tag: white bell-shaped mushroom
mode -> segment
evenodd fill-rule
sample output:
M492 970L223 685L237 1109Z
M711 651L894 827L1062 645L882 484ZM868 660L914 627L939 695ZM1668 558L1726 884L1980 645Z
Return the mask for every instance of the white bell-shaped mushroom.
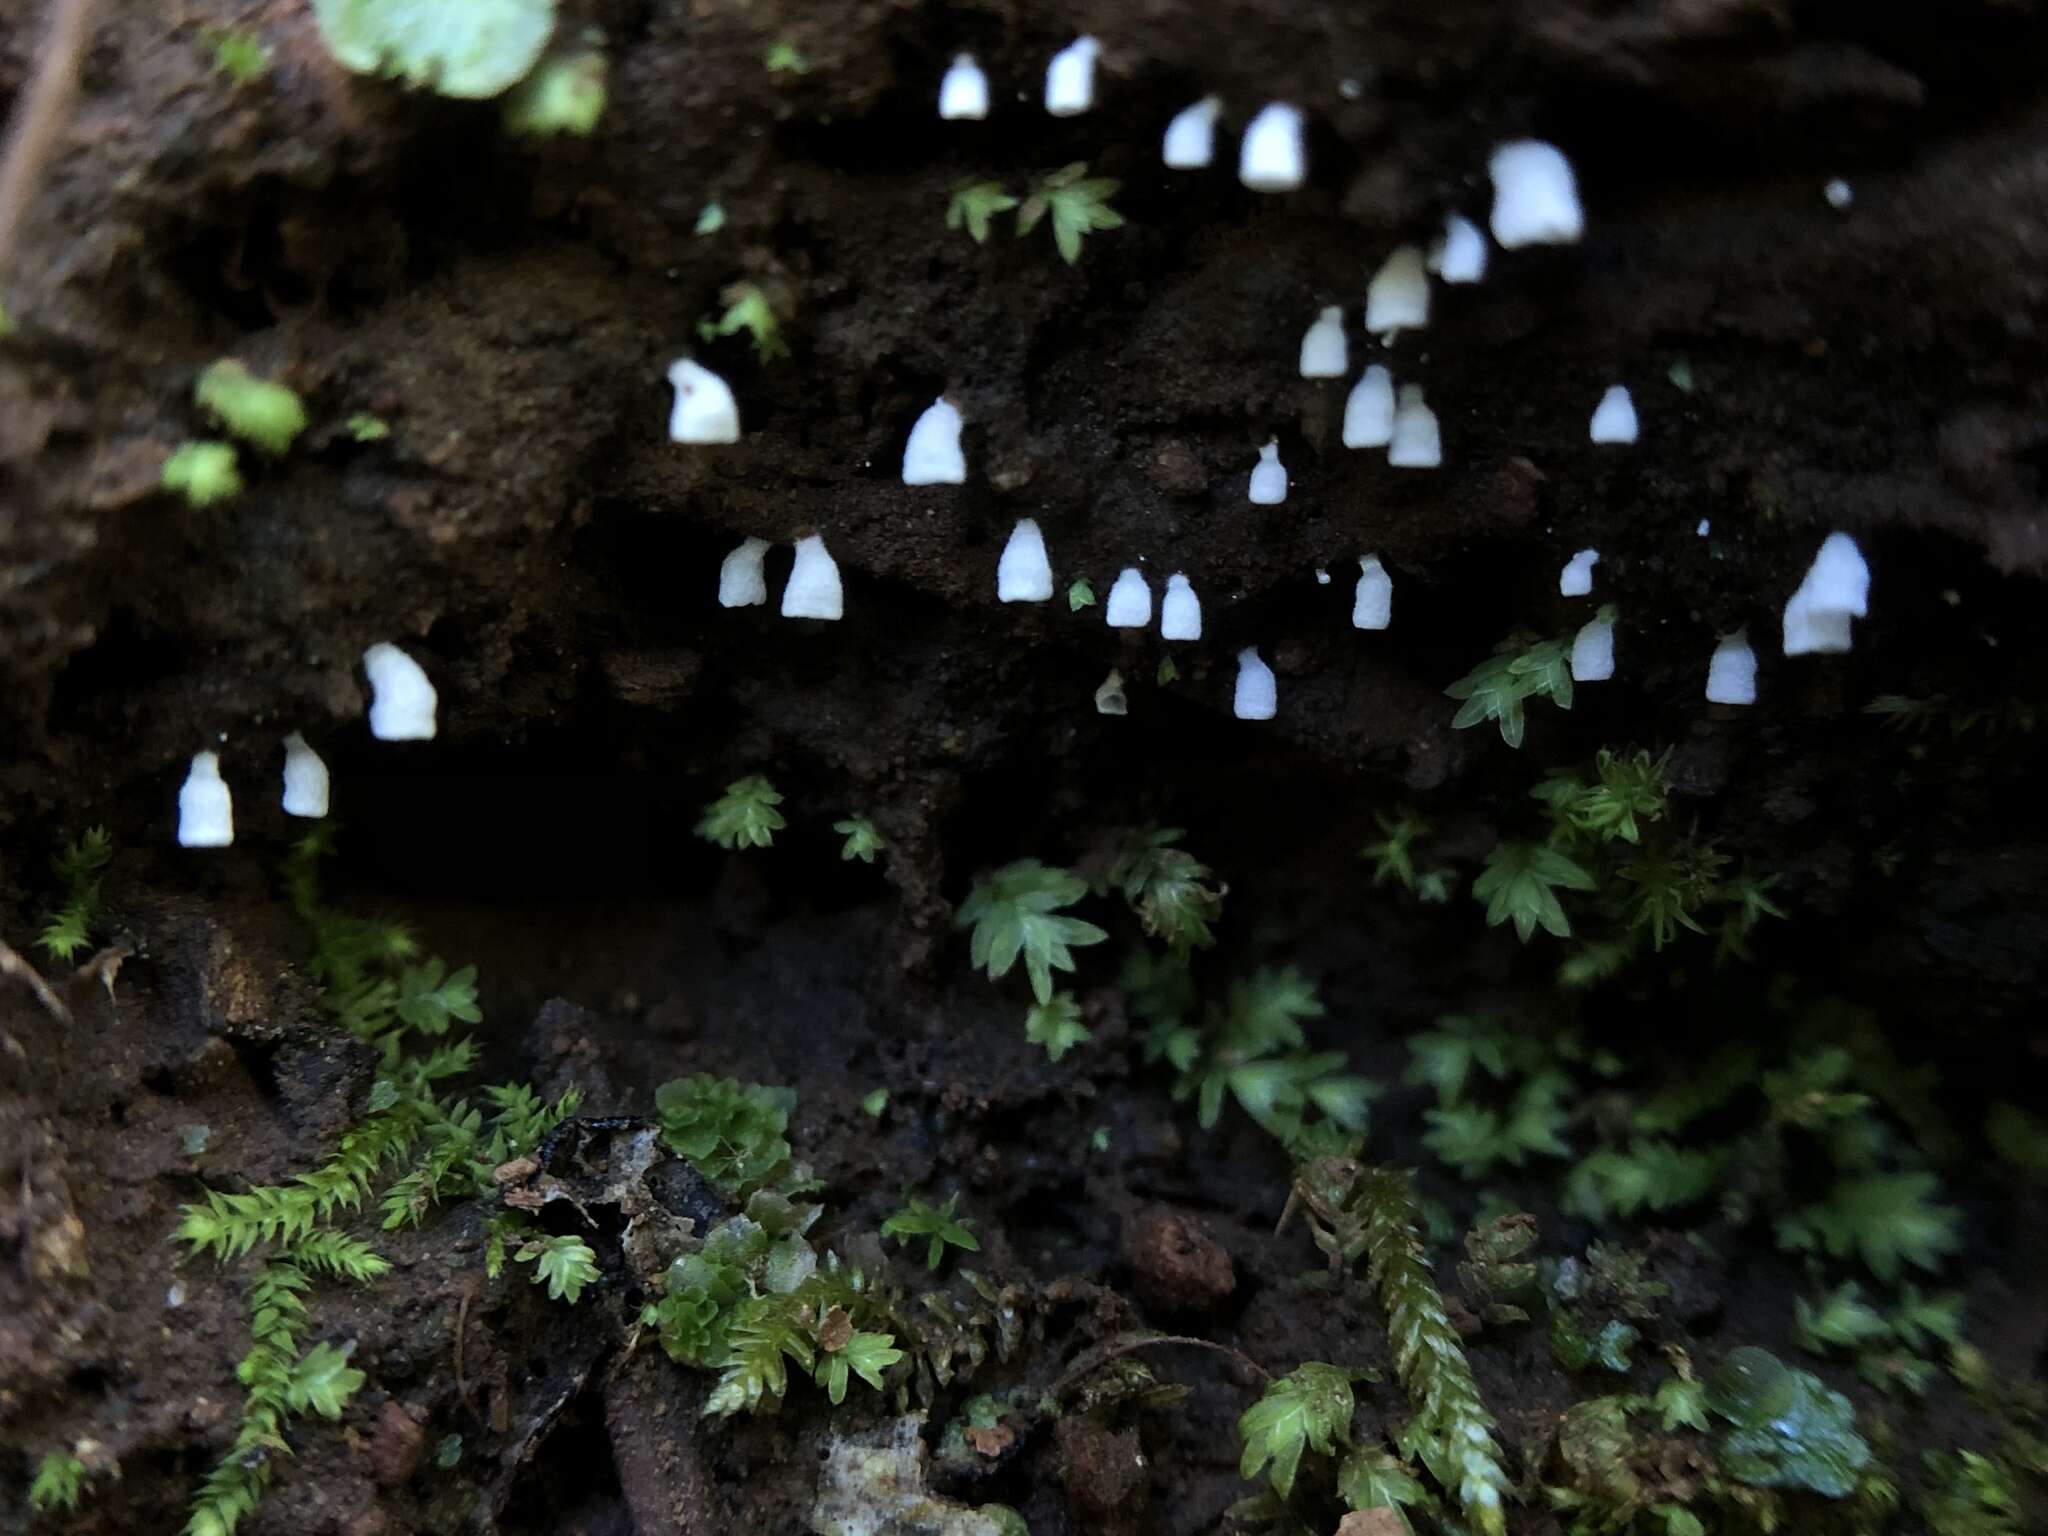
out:
M689 358L679 358L669 367L668 378L676 393L668 429L673 442L699 444L736 442L740 433L736 401L727 383L718 375Z
M941 81L938 110L943 120L981 120L987 118L989 107L989 89L986 77L970 53L957 54Z
M1429 269L1446 283L1454 285L1475 284L1484 278L1487 267L1488 251L1484 234L1469 220L1454 212L1447 215L1444 234L1433 248L1429 260Z
M1259 460L1251 472L1249 482L1249 500L1256 505L1275 505L1285 501L1289 483L1287 471L1279 458L1277 439L1273 439L1261 448Z
M1742 630L1721 639L1711 658L1705 693L1707 702L1730 705L1753 705L1756 697L1756 659Z
M999 558L997 576L998 598L1002 603L1025 602L1034 603L1048 601L1053 593L1053 575L1041 530L1033 518L1018 520Z
M1376 555L1368 555L1360 559L1361 574L1355 589L1352 623L1356 629L1372 631L1386 630L1390 626L1393 589L1390 575Z
M1212 164L1217 123L1222 107L1221 98L1211 95L1178 112L1169 123L1163 138L1162 156L1165 167L1173 169L1191 169L1206 168Z
M1347 399L1342 429L1342 442L1347 449L1382 448L1388 446L1392 439L1395 419L1395 391L1391 376L1384 366L1376 364L1367 367Z
M1263 721L1273 719L1277 711L1277 684L1271 669L1263 661L1255 648L1249 647L1239 651L1232 710L1239 720Z
M1799 586L1785 607L1783 618L1783 651L1786 656L1847 653L1853 645L1852 620L1868 614L1869 569L1852 537L1838 531L1828 536Z
M423 669L410 655L386 641L367 647L361 660L373 692L367 720L373 737L383 741L433 740L437 730L437 694Z
M194 755L179 794L178 842L182 847L195 848L225 847L232 844L234 836L231 793L220 775L217 753L202 751Z
M1558 589L1561 596L1574 597L1589 595L1592 589L1593 569L1600 559L1599 551L1588 548L1576 552L1560 571Z
M1100 44L1093 36L1082 35L1056 54L1048 66L1046 74L1044 100L1047 113L1061 117L1079 115L1092 107L1094 99L1096 63L1100 52Z
M1299 189L1306 177L1306 158L1303 117L1299 109L1289 104L1275 102L1264 107L1247 126L1240 145L1239 181L1249 190L1274 194Z
M1617 385L1608 388L1601 398L1591 419L1589 433L1591 442L1597 445L1626 445L1636 443L1638 435L1638 419L1629 390L1624 386Z
M1161 636L1167 641L1191 641L1200 639L1202 629L1200 602L1187 577L1179 572L1169 576L1161 607Z
M718 601L725 608L764 604L768 599L764 563L769 546L767 541L749 536L725 557L721 564L719 576Z
M1389 466L1411 468L1438 468L1442 461L1440 430L1437 418L1427 405L1420 385L1405 385L1400 390L1388 455Z
M1493 238L1504 250L1538 244L1570 244L1582 238L1584 221L1576 183L1570 164L1557 148L1541 141L1525 140L1502 144L1493 152L1489 167L1495 192L1490 221Z
M813 534L797 540L792 570L784 589L780 611L782 617L837 621L843 616L843 596L839 570L821 536Z
M1342 309L1336 305L1321 308L1318 319L1304 333L1300 347L1299 372L1303 378L1337 378L1348 372L1348 348L1343 326Z
M293 732L284 739L285 760L283 770L282 808L287 815L305 818L323 818L328 814L330 803L330 776L326 764L299 732Z
M1396 248L1369 282L1364 329L1389 339L1403 329L1419 329L1428 325L1430 302L1428 275L1422 252L1412 244Z
M1605 681L1612 678L1614 671L1614 637L1612 619L1597 617L1581 627L1575 636L1570 656L1571 675L1575 682Z
M960 440L962 423L959 411L942 395L921 414L908 437L902 463L902 484L914 486L937 484L964 484L966 477L966 468Z
M1121 572L1109 592L1106 604L1106 622L1110 628L1142 629L1150 624L1152 616L1152 595L1146 579L1136 567L1128 567Z

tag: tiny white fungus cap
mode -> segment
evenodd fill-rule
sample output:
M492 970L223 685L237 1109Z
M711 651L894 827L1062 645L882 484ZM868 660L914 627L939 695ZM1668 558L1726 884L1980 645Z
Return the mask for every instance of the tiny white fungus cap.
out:
M1495 195L1489 222L1494 239L1504 250L1538 244L1571 244L1583 237L1584 219L1575 178L1567 158L1554 146L1534 139L1503 143L1493 152L1489 167Z
M721 607L730 608L765 604L767 597L764 561L769 545L767 541L749 536L725 557L720 566L718 596Z
M1304 183L1306 172L1303 114L1291 104L1274 102L1261 109L1246 128L1240 147L1239 179L1247 189L1259 192L1276 193L1296 190Z
M782 617L838 621L843 615L843 595L839 571L821 536L813 534L796 540L793 566L783 593L780 610Z
M989 107L989 89L987 79L971 54L964 52L956 55L941 82L938 109L940 117L945 120L980 120L987 118Z
M1432 249L1428 268L1449 285L1475 284L1484 279L1488 263L1488 250L1485 237L1476 225L1458 213L1447 214L1444 234Z
M1420 385L1406 385L1401 388L1388 453L1389 466L1412 468L1437 468L1442 462L1440 430L1437 418L1427 405Z
M1261 448L1259 460L1250 473L1248 496L1251 503L1259 505L1275 505L1285 502L1289 484L1288 474L1278 455L1277 439L1273 439Z
M299 732L293 732L283 739L284 755L282 808L287 815L306 818L323 818L328 814L330 802L330 776L326 764Z
M1377 555L1368 555L1360 559L1361 574L1355 589L1352 622L1356 629L1371 631L1385 630L1390 627L1393 586L1390 576Z
M1200 639L1202 629L1200 602L1187 577L1181 573L1173 573L1169 578L1161 606L1161 636L1167 641L1191 641Z
M1786 605L1783 617L1783 651L1786 656L1847 653L1852 647L1852 620L1868 615L1869 569L1852 537L1837 531L1826 538L1800 585Z
M1746 632L1740 630L1721 639L1711 658L1705 693L1708 703L1751 706L1756 699L1756 659L1746 639Z
M365 649L361 660L373 692L367 720L373 737L383 741L433 740L437 730L437 693L423 669L411 656L388 642L379 642Z
M1347 399L1342 430L1342 444L1349 449L1386 447L1392 440L1395 417L1395 392L1391 375L1384 366L1375 364L1367 367Z
M1596 617L1583 626L1575 636L1570 656L1571 675L1575 683L1610 680L1614 673L1614 637L1612 621Z
M1348 370L1348 348L1343 326L1342 308L1337 305L1321 308L1318 318L1303 335L1299 356L1299 372L1303 378L1341 378Z
M1562 569L1559 576L1558 589L1561 596L1572 597L1586 596L1592 591L1593 568L1600 560L1599 551L1588 548L1576 552Z
M1018 520L999 558L997 577L998 598L1002 603L1047 601L1053 596L1053 575L1041 530L1033 518Z
M1428 325L1430 305L1429 279L1422 251L1413 245L1403 245L1390 254L1368 284L1364 329L1390 339L1404 329L1419 329Z
M1216 128L1222 105L1220 97L1211 95L1182 110L1171 119L1163 136L1162 155L1164 166L1173 169L1204 169L1213 163Z
M194 754L179 793L178 843L182 846L192 848L226 847L232 844L234 836L231 793L220 775L218 755L210 750Z
M903 457L901 478L904 485L963 484L966 478L966 469L960 441L962 422L959 411L942 395L919 416L908 437Z
M1095 38L1084 34L1054 55L1046 71L1044 100L1047 113L1056 116L1075 116L1087 111L1093 104L1096 64L1101 45Z
M694 444L731 443L739 439L739 421L736 403L729 386L721 377L689 358L679 358L668 368L668 379L676 392L668 429L673 442Z
M1152 616L1152 595L1146 579L1136 567L1127 567L1119 575L1108 594L1105 617L1109 627L1133 629L1142 629L1150 624Z
M1260 657L1255 647L1248 647L1239 652L1233 699L1234 716L1241 720L1261 721L1273 719L1277 712L1277 684L1273 673Z
M1845 211L1853 204L1854 194L1851 186L1845 179L1835 178L1827 182L1824 188L1824 197L1831 207L1838 211Z
M1700 537L1707 537L1710 533L1711 526L1710 519L1701 519L1696 528L1696 535Z
M1625 386L1615 385L1605 391L1592 416L1589 429L1590 442L1597 445L1633 445L1638 439L1638 417L1629 391Z
M1318 585L1329 585L1331 579L1327 569L1323 567L1316 567L1313 572Z

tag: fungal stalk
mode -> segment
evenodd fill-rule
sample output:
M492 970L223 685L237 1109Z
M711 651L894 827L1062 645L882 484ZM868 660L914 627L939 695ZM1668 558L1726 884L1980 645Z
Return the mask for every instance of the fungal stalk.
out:
M1489 223L1494 239L1504 250L1541 244L1575 244L1583 235L1584 219L1574 174L1566 157L1555 146L1533 139L1500 144L1488 164L1495 194Z
M1240 147L1239 179L1247 189L1267 194L1297 190L1306 180L1306 158L1303 117L1299 109L1290 104L1277 102L1265 106L1247 126Z
M938 108L942 120L982 120L987 117L989 108L989 88L987 79L971 54L963 52L955 56L941 83Z
M1484 278L1488 262L1488 251L1484 234L1469 220L1454 212L1447 215L1444 234L1431 250L1428 269L1448 285L1476 284Z
M179 845L190 848L213 848L231 846L234 836L231 792L220 775L218 755L211 751L201 751L192 757L187 776L179 790L179 818L177 836Z
M1289 484L1288 474L1278 455L1277 439L1272 439L1260 449L1259 461L1250 473L1248 498L1255 505L1276 505L1285 502Z
M1136 567L1127 567L1120 574L1110 590L1106 605L1106 621L1109 627L1128 629L1143 629L1150 624L1152 616L1152 596L1146 579Z
M1044 101L1046 112L1057 117L1075 116L1087 111L1093 105L1096 65L1101 45L1095 38L1084 34L1056 54L1048 66L1045 81Z
M1855 541L1846 533L1836 532L1827 536L1801 583L1785 607L1783 618L1783 653L1789 657L1810 654L1842 654L1852 647L1852 620L1868 615L1869 569Z
M1360 559L1361 574L1355 589L1352 622L1356 629L1371 631L1387 630L1390 625L1393 588L1391 578L1377 555L1370 554Z
M1252 721L1272 720L1277 712L1277 685L1273 672L1260 657L1255 647L1247 647L1239 652L1233 699L1233 711L1236 719Z
M1194 641L1200 638L1202 630L1200 602L1187 577L1180 572L1169 576L1161 607L1161 636L1167 641Z
M1388 452L1389 466L1408 468L1437 468L1442 462L1440 429L1437 418L1427 405L1420 385L1405 385L1400 390Z
M287 815L305 818L323 818L328 814L330 802L330 776L326 764L299 732L293 732L283 739L285 758L283 772L282 808Z
M425 672L413 658L393 644L381 641L365 649L361 660L373 693L367 720L373 737L382 741L433 740L437 730L437 693Z
M676 392L669 425L670 440L678 443L708 444L737 442L739 434L739 416L731 389L720 376L689 358L679 358L669 367L668 379Z
M843 596L839 571L821 536L812 533L796 541L794 563L782 597L780 612L783 617L838 621L843 614Z
M1629 390L1624 386L1617 385L1608 388L1601 398L1591 419L1589 433L1591 443L1598 445L1633 445L1638 439L1638 418Z
M1299 356L1299 373L1304 378L1336 378L1348 373L1348 349L1343 326L1342 309L1338 305L1321 308L1318 319L1303 334Z
M768 598L764 562L769 546L767 541L749 536L725 557L721 564L719 575L718 600L721 607L731 608L764 604Z
M1745 706L1754 704L1756 696L1756 659L1742 630L1722 638L1711 658L1704 697L1709 703Z
M1385 366L1375 364L1367 367L1347 399L1342 431L1342 443L1347 449L1384 448L1392 442L1396 410L1394 384Z
M1401 330L1427 327L1430 307L1429 281L1423 253L1415 246L1403 245L1390 254L1369 283L1365 317L1365 330L1381 335L1389 344Z
M1162 149L1163 164L1169 169L1199 169L1209 167L1213 161L1217 122L1222 108L1221 98L1211 95L1176 113L1165 131Z
M1587 596L1592 591L1593 567L1601 560L1598 550L1588 548L1576 552L1561 570L1558 585L1559 595L1569 597Z
M902 483L911 486L939 484L964 484L966 469L960 439L962 423L959 411L942 395L920 415L908 438L902 461Z
M998 599L1004 603L1049 601L1053 593L1053 575L1041 530L1034 519L1021 519L1016 523L999 559L997 575Z

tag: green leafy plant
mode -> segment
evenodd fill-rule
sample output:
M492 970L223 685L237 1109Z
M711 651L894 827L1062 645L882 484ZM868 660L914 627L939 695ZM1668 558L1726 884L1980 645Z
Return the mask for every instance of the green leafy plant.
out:
M843 861L858 860L867 864L873 863L877 853L886 850L887 844L867 817L855 816L836 821L832 829L845 837L840 856Z
M729 784L721 798L708 804L695 829L697 835L728 850L772 846L774 833L786 827L786 820L776 808L784 798L763 775L749 775Z
M1092 584L1082 577L1070 585L1067 595L1070 611L1077 612L1086 607L1094 606L1097 600Z
M1019 206L1019 201L995 181L962 181L953 189L946 213L946 228L953 230L964 229L977 244L985 243L990 235L993 217Z
M601 47L580 46L547 57L506 98L503 115L506 131L518 136L545 137L563 134L587 138L595 129L606 107L608 61Z
M1925 1170L1874 1174L1837 1181L1826 1200L1785 1214L1775 1224L1779 1246L1797 1252L1825 1251L1832 1258L1858 1257L1881 1281L1894 1281L1905 1263L1931 1272L1958 1246L1959 1212L1934 1200L1939 1180Z
M237 467L237 453L232 445L220 441L203 440L183 442L165 461L159 478L163 490L184 496L190 506L203 507L237 496L245 486Z
M703 340L733 335L743 331L750 336L758 360L764 364L790 355L789 348L782 338L779 317L765 290L753 282L740 282L729 286L721 293L726 307L717 320L700 322L698 329Z
M1108 204L1121 185L1117 179L1087 177L1087 163L1075 162L1039 177L1017 212L1018 236L1026 236L1050 213L1056 247L1067 264L1075 265L1080 257L1084 239L1089 232L1122 228L1126 220Z
M1070 1049L1093 1040L1092 1032L1082 1023L1080 1006L1071 993L1060 991L1046 1004L1035 1004L1026 1011L1026 1041L1043 1046L1050 1060L1058 1063Z
M104 827L92 827L61 851L51 864L64 902L50 917L36 942L53 960L69 964L90 943L90 929L97 920L102 900L102 876L112 857L112 840Z
M1376 815L1375 819L1383 835L1381 840L1365 845L1360 854L1373 862L1373 885L1378 886L1392 880L1411 892L1416 891L1418 878L1413 852L1416 841L1428 833L1427 824L1412 815L1404 814L1394 819Z
M247 84L263 76L270 68L272 53L257 32L241 29L206 26L200 30L200 39L210 52L216 68L238 85Z
M554 29L555 0L314 0L314 12L324 44L341 65L357 73L387 75L450 97L480 99L499 95L525 76L539 60Z
M224 358L208 366L197 378L194 393L195 403L218 420L232 433L274 456L284 453L308 424L305 409L297 394L284 386L254 377L240 361Z
M1617 839L1632 844L1641 842L1641 825L1661 819L1666 809L1668 793L1666 773L1670 752L1654 757L1647 750L1624 756L1604 748L1596 754L1594 782L1589 784L1573 773L1558 774L1538 785L1531 793L1551 807L1553 815L1573 833L1602 840Z
M1805 1489L1829 1498L1845 1498L1854 1490L1857 1476L1870 1462L1869 1444L1855 1431L1853 1405L1809 1373L1792 1370L1767 1351L1747 1345L1732 1352L1712 1378L1708 1395L1709 1407L1731 1426L1716 1451L1721 1471L1738 1481L1756 1487Z
M972 928L970 951L973 964L984 969L992 982L1006 975L1022 956L1035 998L1041 1005L1052 1002L1054 971L1071 972L1076 968L1071 949L1103 942L1108 934L1095 924L1061 913L1087 894L1087 883L1066 870L1049 867L1034 859L1022 859L1005 866L976 884L954 918L955 928Z
M905 1352L894 1346L893 1336L886 1333L852 1331L841 1344L823 1345L814 1369L814 1379L826 1388L829 1401L835 1406L842 1404L847 1394L850 1378L857 1377L878 1391L883 1388L882 1372L906 1358Z
M1615 1217L1627 1219L1644 1212L1663 1213L1695 1204L1714 1193L1723 1160L1718 1150L1682 1148L1663 1138L1635 1138L1624 1146L1600 1147L1579 1162L1566 1179L1561 1204L1567 1213L1598 1222Z
M1174 846L1185 834L1176 828L1154 828L1126 834L1109 868L1108 886L1120 890L1148 936L1165 941L1171 950L1183 954L1215 944L1212 923L1219 919L1226 888L1216 881L1214 872L1185 850Z
M1890 1340L1891 1328L1881 1315L1861 1299L1859 1285L1851 1280L1812 1303L1803 1297L1795 1299L1796 1337L1800 1347L1816 1354L1826 1354L1830 1349L1859 1350L1878 1340Z
M764 54L764 67L770 75L785 74L800 76L809 73L810 63L794 43L786 39L781 39L772 44Z
M366 412L359 412L348 416L344 426L352 440L360 444L383 440L390 436L390 426L382 417Z
M715 200L706 202L700 210L693 228L693 233L700 237L715 234L725 227L728 216L722 204Z
M1573 686L1569 662L1570 641L1558 639L1524 642L1511 638L1464 677L1445 689L1449 697L1463 702L1452 722L1460 730L1490 720L1497 721L1502 740L1510 747L1520 748L1525 734L1525 704L1531 698L1548 697L1561 709L1569 710L1573 701Z
M82 1496L87 1469L79 1458L66 1452L49 1452L40 1459L28 1491L28 1505L32 1512L41 1513L53 1510L73 1511Z
M2039 1509L2039 1493L2024 1488L2018 1470L2003 1457L1965 1449L1950 1451L1930 1447L1921 1454L1929 1479L1917 1503L1931 1536L2017 1536L2038 1526L2037 1518L2030 1518L2029 1509Z
M1352 1383L1358 1372L1313 1361L1267 1383L1259 1400L1246 1410L1237 1424L1243 1448L1238 1475L1249 1482L1265 1473L1275 1491L1283 1499L1291 1495L1304 1451L1312 1449L1320 1455L1333 1456L1339 1442L1348 1442L1355 1405Z
M1538 1239L1535 1217L1525 1213L1513 1213L1493 1219L1464 1236L1465 1258L1458 1263L1459 1280L1469 1306L1488 1324L1498 1326L1529 1321L1539 1279L1538 1266L1525 1257Z
M950 1246L966 1252L979 1252L980 1245L966 1221L955 1216L959 1196L956 1192L942 1206L934 1207L916 1197L909 1197L905 1207L886 1219L880 1230L885 1237L894 1237L909 1243L921 1238L929 1239L926 1260L927 1268L936 1271L943 1261L946 1248Z
M1556 895L1556 890L1591 891L1599 885L1593 874L1560 850L1543 844L1501 842L1487 856L1486 867L1473 883L1473 897L1486 905L1489 927L1512 921L1519 939L1526 944L1538 926L1558 938L1570 937L1572 927Z
M1227 1099L1233 1101L1260 1126L1284 1144L1292 1144L1310 1128L1309 1113L1314 1110L1348 1136L1363 1134L1377 1086L1368 1079L1343 1072L1348 1060L1342 1052L1309 1053L1302 1021L1322 1016L1324 1010L1313 986L1291 967L1280 970L1260 969L1250 980L1231 983L1225 1007L1209 1009L1205 1026L1198 1030L1173 1013L1162 1013L1146 1043L1148 1058L1168 1060L1179 1071L1173 1094L1177 1100L1195 1099L1202 1128L1214 1129Z
M533 1283L546 1285L548 1298L576 1305L585 1286L595 1281L599 1276L595 1253L583 1239L572 1234L530 1239L511 1255L514 1262L534 1264Z
M1572 1117L1566 1100L1573 1090L1569 1077L1556 1071L1536 1074L1521 1085L1504 1113L1472 1103L1457 1103L1424 1112L1430 1128L1422 1139L1442 1161L1457 1169L1465 1178L1477 1178L1500 1164L1522 1167L1531 1156L1566 1157L1572 1151L1560 1134Z
M794 1091L699 1075L665 1082L656 1090L656 1107L666 1144L724 1190L736 1194L772 1186L785 1186L792 1174L791 1149L785 1133L796 1101Z

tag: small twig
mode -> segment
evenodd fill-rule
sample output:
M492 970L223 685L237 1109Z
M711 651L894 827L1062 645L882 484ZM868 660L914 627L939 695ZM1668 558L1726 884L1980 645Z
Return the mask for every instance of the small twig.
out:
M0 941L0 976L18 977L27 985L47 1012L68 1028L73 1022L70 1010L34 967L4 941Z
M57 133L68 113L77 84L80 60L87 40L93 0L52 0L48 25L37 56L33 75L19 102L0 167L0 274L4 274L22 221Z
M459 1301L454 1354L454 1368L459 1397L474 1422L481 1423L482 1419L471 1399L465 1373L465 1342L468 1311L475 1293L475 1284L473 1279L463 1287Z
M1271 1380L1271 1373L1238 1349L1199 1337L1161 1334L1115 1337L1107 1343L1082 1355L1054 1384L1051 1390L1055 1398L1061 1397L1074 1385L1114 1359L1146 1347L1161 1345L1199 1348L1221 1354L1242 1364L1263 1381Z

